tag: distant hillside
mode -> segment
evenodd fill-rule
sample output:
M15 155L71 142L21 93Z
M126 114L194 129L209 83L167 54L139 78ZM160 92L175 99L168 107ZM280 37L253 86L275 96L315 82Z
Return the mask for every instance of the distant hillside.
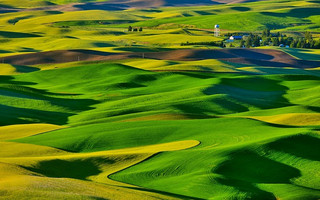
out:
M0 0L0 7L8 8L40 8L47 9L51 7L57 10L56 5L62 5L64 6L59 6L60 10L92 10L96 9L111 10L115 10L127 8L147 8L169 6L198 6L209 5L224 4L243 3L247 2L262 1L260 0L200 0L196 1L192 0L151 0L153 1L145 0L112 0L108 1L102 0L46 0L20 0L22 1L14 0ZM3 10L5 9L0 9L0 11Z

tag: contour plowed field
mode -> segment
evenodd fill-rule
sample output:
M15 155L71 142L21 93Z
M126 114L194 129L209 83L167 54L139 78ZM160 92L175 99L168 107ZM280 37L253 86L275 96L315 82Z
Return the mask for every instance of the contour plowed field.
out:
M63 50L34 53L25 54L0 58L5 63L17 65L32 65L50 63L59 63L79 61L115 60L119 60L135 58L146 58L162 60L185 61L192 61L208 59L216 59L236 63L262 66L279 67L311 68L320 67L320 61L315 61L299 60L281 51L276 50L258 49L232 49L206 50L187 49L183 50L177 50L162 52L131 53L112 53L87 50Z

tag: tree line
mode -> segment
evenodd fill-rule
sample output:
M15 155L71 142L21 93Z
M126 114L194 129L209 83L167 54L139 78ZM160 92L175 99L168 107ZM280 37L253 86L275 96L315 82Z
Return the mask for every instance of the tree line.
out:
M261 35L257 34L252 34L252 33L246 36L244 36L240 42L240 47L248 47L269 46L277 46L281 45L290 47L291 48L313 48L320 49L320 40L314 40L311 33L307 31L306 33L305 31L304 37L289 37L279 32L274 34L275 33L270 33L270 29L264 29Z

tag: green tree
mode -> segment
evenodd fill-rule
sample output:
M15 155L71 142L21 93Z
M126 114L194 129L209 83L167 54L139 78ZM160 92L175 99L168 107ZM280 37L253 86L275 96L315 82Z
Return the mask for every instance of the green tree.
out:
M292 37L288 37L286 41L286 45L292 46L291 45L293 42L294 41Z
M315 41L313 40L312 39L309 43L309 48L315 48Z
M296 45L296 48L302 48L302 44L300 40L299 40Z
M315 42L314 47L315 48L320 49L320 40L319 40Z
M286 39L285 41L284 37L281 36L279 42L279 44L286 44Z
M253 40L253 45L256 47L260 46L260 39L261 39L258 35L254 35Z
M278 46L279 45L279 41L278 37L272 37L271 41L272 41L273 46Z
M252 47L253 43L253 39L251 35L247 37L245 42L245 46L248 48Z
M306 43L312 42L310 41L313 40L312 34L308 31L305 32L305 37Z
M245 41L242 39L240 42L240 46L241 48L245 46Z
M264 29L262 33L262 37L269 37L270 35L270 29L266 28L267 29Z

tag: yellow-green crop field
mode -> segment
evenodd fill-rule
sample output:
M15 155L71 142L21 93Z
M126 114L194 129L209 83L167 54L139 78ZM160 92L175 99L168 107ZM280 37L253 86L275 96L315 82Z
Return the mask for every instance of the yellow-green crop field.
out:
M0 200L28 200L32 199L55 200L161 200L187 199L242 200L250 199L265 200L320 200L320 49L313 49L269 47L247 48L220 48L226 33L260 33L268 27L272 33L281 32L295 37L310 31L315 41L320 39L320 0L268 0L251 2L219 0L215 2L203 0L196 1L153 1L135 0L123 1L47 0L0 0ZM214 24L221 24L221 36L214 36ZM128 31L129 25L138 31Z

